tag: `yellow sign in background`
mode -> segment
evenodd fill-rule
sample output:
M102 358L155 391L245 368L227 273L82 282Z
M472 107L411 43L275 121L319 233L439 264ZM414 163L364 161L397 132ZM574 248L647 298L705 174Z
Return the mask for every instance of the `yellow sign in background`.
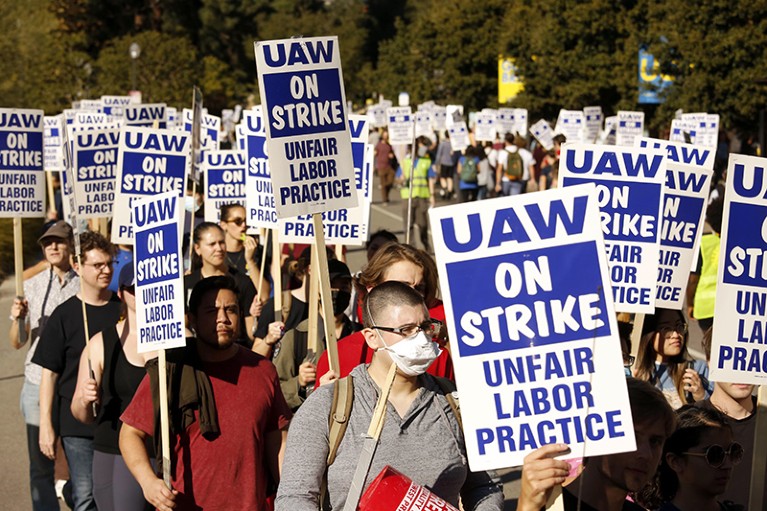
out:
M503 104L509 102L525 89L521 80L517 74L516 67L512 58L505 58L499 55L498 62L498 100L499 104Z

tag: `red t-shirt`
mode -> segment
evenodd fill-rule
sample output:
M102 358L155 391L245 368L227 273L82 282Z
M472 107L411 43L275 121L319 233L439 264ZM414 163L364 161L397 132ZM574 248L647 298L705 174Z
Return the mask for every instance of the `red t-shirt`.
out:
M362 363L370 364L374 352L367 344L362 332L356 332L338 341L338 353L341 378L348 376L352 369ZM443 348L439 356L429 367L426 371L431 375L455 380L452 361L448 350ZM319 378L329 371L329 366L327 350L321 356L317 365L316 386L320 385ZM430 317L445 322L444 306L440 303L429 310Z
M212 384L221 434L213 440L207 440L201 434L197 420L183 433L177 435L173 458L172 485L179 493L176 500L178 510L190 509L221 510L242 509L265 510L267 480L265 454L265 439L268 432L286 428L292 416L280 389L278 377L274 366L263 357L241 347L237 354L229 360L218 363L204 363L204 369ZM121 417L122 421L150 435L154 433L153 407L148 378L145 376L128 408Z

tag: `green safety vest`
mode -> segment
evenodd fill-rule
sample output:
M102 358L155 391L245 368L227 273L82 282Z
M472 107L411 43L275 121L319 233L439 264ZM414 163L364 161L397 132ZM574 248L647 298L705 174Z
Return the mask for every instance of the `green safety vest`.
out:
M702 265L701 272L695 294L693 315L697 319L713 318L716 293L717 272L718 270L720 246L720 237L715 234L707 234L702 236L701 241L701 251Z
M416 164L415 173L412 184L413 188L413 198L423 198L428 199L430 195L428 183L428 174L431 167L431 161L428 157L416 158ZM411 164L411 159L408 157L402 161L402 174L405 182L401 190L401 198L407 200L410 196L409 183Z

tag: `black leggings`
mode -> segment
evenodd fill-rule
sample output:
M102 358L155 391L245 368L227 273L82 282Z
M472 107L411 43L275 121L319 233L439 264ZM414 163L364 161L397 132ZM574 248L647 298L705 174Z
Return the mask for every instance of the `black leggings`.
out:
M142 489L133 477L121 456L98 451L94 451L93 462L93 493L96 504L99 511L124 511L149 510L154 509L144 499Z

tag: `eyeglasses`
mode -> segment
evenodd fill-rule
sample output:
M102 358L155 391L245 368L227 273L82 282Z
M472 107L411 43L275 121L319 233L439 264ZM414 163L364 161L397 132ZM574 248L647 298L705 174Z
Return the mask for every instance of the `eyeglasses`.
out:
M630 368L628 367L634 366L633 365L635 361L635 356L629 355L624 355L623 360L623 364L625 368Z
M373 325L371 328L394 333L406 337L412 336L422 331L429 337L432 338L438 334L442 326L441 321L430 319L419 324L407 324L400 327L386 327Z
M83 265L92 266L96 271L100 273L107 267L112 268L114 264L114 260L108 260L108 261L96 263L82 263Z
M669 337L675 333L678 333L682 338L687 332L687 325L683 324L680 324L676 327L665 327L660 329L661 336L665 339Z
M695 456L701 456L705 457L706 462L710 467L719 468L724 462L726 457L729 456L733 465L735 465L741 462L743 458L744 452L742 445L736 442L732 442L726 451L722 446L714 444L707 447L704 453L696 452L683 452L680 454Z
M237 217L232 219L226 220L227 223L233 223L238 226L243 226L246 222L245 218Z

